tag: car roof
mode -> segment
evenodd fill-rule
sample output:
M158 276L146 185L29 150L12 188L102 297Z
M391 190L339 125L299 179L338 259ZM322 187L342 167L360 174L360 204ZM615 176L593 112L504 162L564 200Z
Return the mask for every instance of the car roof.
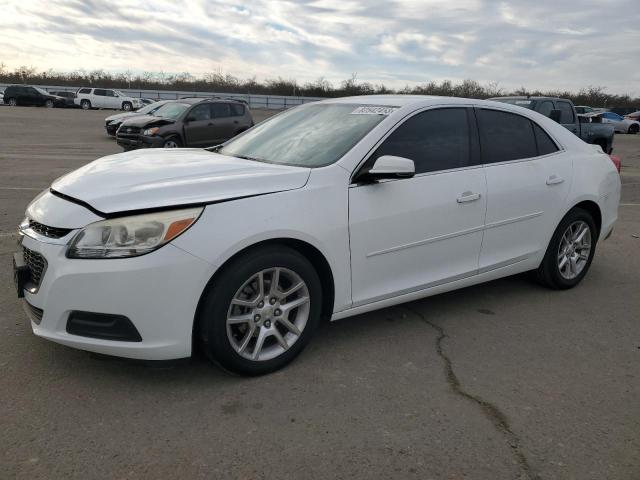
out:
M521 95L523 96L509 96L493 97L488 100L562 100L566 101L566 99L561 98L557 97L547 96L527 96Z

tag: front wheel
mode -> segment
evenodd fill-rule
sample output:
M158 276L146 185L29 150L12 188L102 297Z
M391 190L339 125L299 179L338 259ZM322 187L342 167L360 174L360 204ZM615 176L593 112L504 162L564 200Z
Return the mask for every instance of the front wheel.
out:
M122 110L127 111L131 111L132 109L132 104L129 102L124 102L122 105Z
M198 329L205 353L212 361L233 372L248 375L261 375L280 369L294 359L303 349L311 338L320 318L322 299L321 283L313 266L305 257L295 250L282 246L271 246L257 249L240 257L225 267L205 292L199 313Z
M179 148L182 146L180 140L176 137L171 137L164 140L163 144L163 148Z
M594 255L598 232L593 219L590 213L580 208L574 208L561 221L553 235L543 260L536 272L537 278L543 285L553 289L568 289L577 285L587 273Z

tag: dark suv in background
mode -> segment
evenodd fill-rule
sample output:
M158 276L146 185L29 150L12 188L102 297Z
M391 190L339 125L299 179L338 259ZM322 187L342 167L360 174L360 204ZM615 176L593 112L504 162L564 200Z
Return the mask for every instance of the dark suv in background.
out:
M54 95L38 87L23 85L12 85L5 88L3 103L13 106L44 106L49 108L56 107L64 107L66 103L64 98Z
M189 147L207 147L220 144L251 127L254 123L248 106L239 101L214 99L186 98L167 103L151 115L137 116L124 120L118 129L116 135L117 143L126 150L154 147L166 148Z

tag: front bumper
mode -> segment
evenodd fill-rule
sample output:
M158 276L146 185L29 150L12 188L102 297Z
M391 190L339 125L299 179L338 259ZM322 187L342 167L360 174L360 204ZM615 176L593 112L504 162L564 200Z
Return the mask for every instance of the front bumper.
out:
M159 148L163 146L164 140L162 137L156 136L147 136L143 135L129 136L117 135L116 140L117 144L124 148L126 150L141 148Z
M25 310L30 319L34 334L64 345L103 354L146 360L161 360L183 358L191 355L193 323L199 298L212 272L211 265L173 245L169 244L147 255L125 259L80 260L65 258L66 244L46 243L25 235L22 239L23 246L42 255L47 260L47 268L35 293L24 289ZM67 332L70 314L77 311L127 317L141 336L141 341L119 341L77 335Z

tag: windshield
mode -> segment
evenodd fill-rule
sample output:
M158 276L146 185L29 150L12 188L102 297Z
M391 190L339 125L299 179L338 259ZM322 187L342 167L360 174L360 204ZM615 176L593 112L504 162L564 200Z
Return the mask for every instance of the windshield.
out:
M242 136L228 142L218 153L243 158L273 163L315 168L328 165L337 161L396 107L370 107L350 104L311 104L289 110L258 125Z
M511 104L519 106L526 108L533 109L534 104L533 100L524 99L502 98L498 98L496 99L491 99L494 101Z
M189 106L188 104L180 103L167 103L154 112L154 116L156 116L168 119L176 120Z
M154 110L159 109L160 109L163 104L153 103L150 104L145 106L137 110L136 109L136 113L144 114L148 114L153 113Z

